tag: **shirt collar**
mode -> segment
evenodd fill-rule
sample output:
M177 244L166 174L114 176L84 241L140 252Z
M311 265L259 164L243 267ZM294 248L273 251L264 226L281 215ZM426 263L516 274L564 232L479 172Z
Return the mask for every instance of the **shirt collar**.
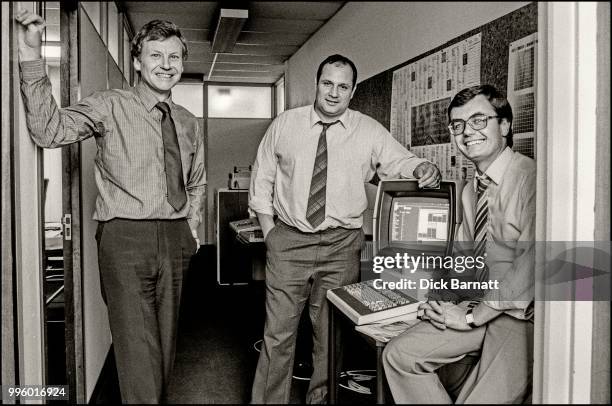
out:
M158 101L154 94L152 90L147 87L143 82L139 82L134 88L134 93L139 97L146 109L150 112L154 108ZM168 103L171 110L174 108L174 104L170 95L164 102Z
M321 119L314 108L314 104L312 104L310 110L310 128L313 128L319 121L323 121ZM338 120L344 129L348 128L350 110L348 108L342 115L335 120L334 121Z
M497 185L500 183L505 172L513 159L514 153L510 147L506 147L502 152L487 169L483 175L475 174L473 182L474 186L474 190L477 190L477 180L485 175L490 179Z

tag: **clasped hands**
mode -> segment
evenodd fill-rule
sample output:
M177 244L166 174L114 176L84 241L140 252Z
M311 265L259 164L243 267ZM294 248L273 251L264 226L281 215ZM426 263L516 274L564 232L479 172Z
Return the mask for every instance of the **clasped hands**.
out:
M451 302L431 300L420 305L418 312L419 318L424 321L428 321L437 328L443 330L450 328L456 330L469 330L473 329L467 324L465 317L467 310L467 304L470 302L462 302L458 304L455 304Z

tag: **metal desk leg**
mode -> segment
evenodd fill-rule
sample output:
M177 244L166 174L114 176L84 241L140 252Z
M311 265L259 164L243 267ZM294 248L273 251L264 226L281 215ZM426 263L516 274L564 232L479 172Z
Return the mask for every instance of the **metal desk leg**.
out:
M336 326L335 317L336 309L330 302L329 309L329 329L328 352L328 400L330 404L337 404L338 394L337 380L338 374L337 360L338 356L336 341L337 331L338 326Z
M384 376L384 371L382 361L382 354L385 346L376 345L377 353L377 367L376 390L376 404L385 404L385 399Z

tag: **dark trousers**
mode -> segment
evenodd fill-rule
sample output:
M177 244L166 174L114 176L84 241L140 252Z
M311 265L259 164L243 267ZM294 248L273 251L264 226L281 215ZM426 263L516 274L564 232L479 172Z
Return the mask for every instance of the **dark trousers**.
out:
M124 403L160 403L168 385L175 354L177 326L183 275L196 248L187 220L138 220L114 219L106 222L99 222L96 235L102 295L107 307L122 399Z
M356 282L359 276L360 250L364 233L359 229L331 229L316 233L304 233L279 221L266 237L267 254L266 273L266 317L262 349L259 358L252 390L251 403L289 403L297 331L301 314L308 299L309 311L313 329L313 371L306 399L307 403L325 403L327 399L328 323L328 304L325 296L328 289Z

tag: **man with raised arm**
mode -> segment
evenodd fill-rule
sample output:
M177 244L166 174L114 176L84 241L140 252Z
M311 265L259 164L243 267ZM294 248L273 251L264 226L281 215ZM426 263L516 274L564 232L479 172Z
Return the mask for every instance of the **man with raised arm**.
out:
M205 184L205 174L203 141L196 118L184 108L172 101L171 90L180 80L187 51L186 42L176 25L167 21L154 20L144 25L132 40L131 51L134 67L140 79L136 86L127 90L115 89L97 92L74 105L60 109L52 97L51 86L41 55L41 37L44 21L41 17L28 11L19 11L15 17L20 26L18 35L21 84L27 124L32 139L37 145L47 148L61 147L93 137L97 145L94 172L98 192L93 218L99 222L96 234L102 295L107 307L122 399L125 403L160 403L164 398L174 362L178 316L183 276L198 245L196 230L201 218L200 210Z

